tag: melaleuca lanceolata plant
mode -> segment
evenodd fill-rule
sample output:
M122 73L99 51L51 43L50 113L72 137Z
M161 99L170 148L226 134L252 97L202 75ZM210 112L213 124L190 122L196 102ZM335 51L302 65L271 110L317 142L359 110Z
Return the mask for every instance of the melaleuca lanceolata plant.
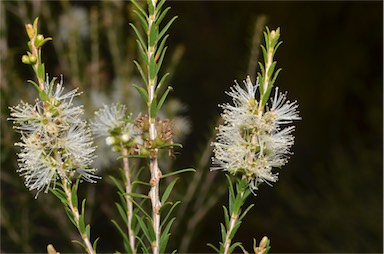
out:
M145 3L132 0L137 22L130 24L137 38L138 60L133 62L142 80L132 85L146 106L145 111L134 115L128 106L131 102L121 101L107 105L96 111L89 128L83 117L83 107L73 105L73 101L79 94L77 89L64 93L63 81L49 80L42 61L42 46L51 39L39 34L37 28L38 20L26 26L29 51L22 58L22 62L32 66L38 82L30 81L37 90L38 98L33 105L22 102L18 105L10 108L10 119L21 136L21 141L15 144L22 148L18 156L20 175L24 178L26 187L37 195L50 191L60 199L70 220L78 229L81 239L80 243L88 253L96 253L97 238L92 244L89 224L85 222L85 200L79 202L77 194L81 178L94 184L100 178L92 165L96 153L92 135L104 141L115 154L122 167L114 170L119 173L108 177L115 185L120 200L114 204L121 220L112 217L112 222L121 236L125 253L168 253L167 245L171 237L171 228L175 219L173 213L180 201L172 201L172 195L177 179L168 178L194 169L173 170L160 165L160 159L174 157L174 150L183 147L174 140L174 120L165 117L161 110L166 104L172 88L166 85L169 74L162 71L163 62L166 57L168 32L176 17L166 18L171 7L164 7L166 0L149 0ZM256 81L252 82L249 77L241 84L236 83L227 93L234 102L221 105L223 124L218 126L216 139L212 144L214 155L212 169L228 172L229 194L229 204L224 209L225 221L221 226L221 241L218 247L210 245L217 253L233 253L237 247L248 254L240 242L234 242L234 236L244 218L253 205L243 208L247 198L256 193L261 183L270 185L278 180L278 174L275 170L286 164L294 141L292 121L299 120L297 103L288 101L285 93L281 93L274 85L280 70L275 70L274 56L279 45L280 29L270 31L267 27L265 34L265 44L262 48L264 60ZM268 237L264 237L259 244L254 241L253 253L267 253L270 248ZM49 244L48 253L55 253L53 246Z
M242 87L236 83L227 94L232 97L233 103L221 105L223 110L222 117L225 123L218 127L217 139L213 143L214 153L212 170L220 169L237 176L235 189L230 181L229 209L224 207L225 219L225 227L222 223L222 241L219 248L210 245L220 253L230 253L238 246L242 247L240 243L231 243L233 237L241 223L242 219L247 213L251 206L243 211L242 206L250 192L255 193L262 182L270 185L278 180L278 173L272 171L277 168L281 168L287 161L290 154L290 149L294 142L294 137L292 133L295 127L291 125L292 121L301 119L298 114L296 102L291 102L286 98L286 94L280 93L277 86L269 104L268 103L274 84L281 69L275 71L276 63L273 59L279 45L280 29L270 31L268 27L264 34L266 45L262 46L264 64L259 63L261 71L254 85L248 76ZM268 251L269 242L264 249Z

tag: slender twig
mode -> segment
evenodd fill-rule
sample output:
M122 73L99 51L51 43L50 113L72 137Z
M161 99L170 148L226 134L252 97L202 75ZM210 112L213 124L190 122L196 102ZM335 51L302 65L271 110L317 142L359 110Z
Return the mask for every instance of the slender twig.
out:
M63 189L67 197L68 201L68 205L72 214L77 227L79 229L79 221L80 215L78 210L74 205L72 202L72 194L70 188L68 188L68 180L64 178L62 178L62 181ZM84 243L86 248L87 253L92 254L96 254L96 252L93 248L90 240L85 233L81 233L80 230L79 231L79 232Z
M155 239L151 244L153 253L158 254L160 250L160 212L161 204L159 194L159 188L160 182L161 172L158 166L158 148L153 148L151 152L150 161L150 169L151 177L150 182L151 188L149 194L151 200L152 208L152 215L153 227L155 235ZM155 68L154 66L148 65L148 106L149 128L149 137L151 142L155 143L157 136L156 125L156 121L155 117L151 114L151 105L156 102L155 90L157 85L157 77L151 77L151 68ZM154 45L151 45L150 36L148 36L147 53L147 59L149 64L154 56L156 50ZM154 26L156 26L155 22L155 18L157 18L157 11L152 15L148 16L148 31L152 31ZM156 10L156 0L148 4L152 4L154 9Z
M122 150L123 160L124 169L125 181L125 186L126 196L125 194L127 209L127 228L130 245L132 252L132 253L136 253L135 242L135 236L133 228L132 230L133 209L133 204L129 195L132 191L131 176L128 155L128 150L125 146L121 146Z

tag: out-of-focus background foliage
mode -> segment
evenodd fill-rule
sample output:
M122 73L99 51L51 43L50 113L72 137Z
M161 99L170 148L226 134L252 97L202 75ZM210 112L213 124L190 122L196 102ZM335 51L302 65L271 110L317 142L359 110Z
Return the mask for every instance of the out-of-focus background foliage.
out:
M249 63L254 38L260 39L260 32L254 32L256 23L268 25L272 29L281 28L283 42L276 56L279 66L283 68L276 85L289 92L288 97L299 102L302 121L297 123L296 139L291 160L280 172L280 178L273 188L263 185L257 195L248 199L256 205L247 216L236 237L250 251L253 239L268 235L274 252L383 252L383 5L382 1L302 2L170 1L171 14L180 16L170 30L169 47L165 69L173 73L170 82L174 89L167 117L177 116L184 146L172 164L168 160L163 164L174 169L193 166L198 173L181 176L174 198L185 202L175 214L179 220L174 229L169 246L183 252L210 252L207 242L216 244L219 240L219 224L223 219L222 205L227 203L226 181L223 173L209 172L210 141L220 112L217 104L230 101L224 92L237 80L245 79L246 75L254 76L256 71ZM33 193L28 192L17 172L17 151L12 145L19 137L6 120L9 114L8 106L17 104L20 99L32 102L36 93L25 80L33 78L32 71L19 60L27 49L24 25L39 15L42 33L55 39L46 45L43 55L50 76L63 74L67 88L79 87L84 92L81 97L90 118L93 111L105 103L121 101L137 112L142 108L132 91L131 84L139 82L132 60L137 57L135 39L128 22L136 22L129 1L0 1L1 99L1 253L21 252L25 253L44 252L47 244L53 243L60 252L80 251L70 240L77 239L77 233L66 217L60 202L50 195L42 194L35 201ZM97 185L82 184L79 191L87 198L89 207L86 217L92 224L94 237L101 237L98 252L111 252L122 249L120 237L109 221L117 217L115 188L107 178L119 164L112 163L109 168L107 158L102 157L98 164L104 177Z

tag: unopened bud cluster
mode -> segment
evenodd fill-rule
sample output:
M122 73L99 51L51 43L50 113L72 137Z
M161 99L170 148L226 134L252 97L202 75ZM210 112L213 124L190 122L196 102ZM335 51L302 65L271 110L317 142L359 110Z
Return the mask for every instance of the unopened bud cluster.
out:
M30 51L27 52L27 54L22 56L22 62L25 64L33 65L37 63L39 56L37 50L38 50L48 41L53 39L49 37L47 38L37 32L38 19L36 19L33 25L31 24L26 24L25 27L30 41L28 42L28 46Z

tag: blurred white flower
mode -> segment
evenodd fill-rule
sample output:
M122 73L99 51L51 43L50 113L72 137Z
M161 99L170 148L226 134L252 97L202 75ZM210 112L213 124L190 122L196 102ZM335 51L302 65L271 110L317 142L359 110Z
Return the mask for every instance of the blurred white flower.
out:
M9 120L13 120L15 127L21 134L21 142L15 144L21 147L21 151L18 155L19 167L19 172L25 179L25 185L31 190L37 190L37 196L42 189L47 192L52 183L54 185L58 178L65 178L69 180L77 173L90 182L95 182L96 176L94 176L95 169L89 167L95 157L94 154L95 149L92 145L92 139L90 131L85 122L80 118L83 113L81 106L73 106L72 102L77 93L75 89L67 93L63 93L64 89L62 83L54 84L54 82L49 83L48 77L44 89L48 97L44 100L37 100L34 106L24 102L14 107L10 107L11 113Z
M227 94L231 96L233 100L233 105L228 104L220 105L224 110L222 117L225 123L219 126L216 142L213 142L214 150L213 165L212 169L222 169L233 174L240 173L244 175L249 181L251 190L256 190L259 183L266 182L264 183L276 182L278 178L278 173L271 172L273 168L279 168L286 164L290 154L290 149L294 142L294 137L292 133L294 130L294 126L290 126L286 127L282 126L292 123L292 121L301 119L298 114L297 110L298 106L296 102L287 101L285 95L278 92L278 88L275 89L275 93L271 103L271 107L266 106L264 111L260 112L259 103L256 98L256 94L258 90L258 84L253 85L249 78L244 82L245 88L236 83Z
M87 38L89 35L89 24L87 12L85 8L79 7L69 7L59 18L59 38L67 42L71 42L74 36L78 36L83 39Z
M120 144L120 142L125 143L135 140L140 136L142 131L134 125L134 123L131 119L131 114L127 112L125 105L118 104L114 104L110 106L106 105L95 113L95 119L91 122L92 130L96 136L101 136L106 137L106 144L111 145Z

